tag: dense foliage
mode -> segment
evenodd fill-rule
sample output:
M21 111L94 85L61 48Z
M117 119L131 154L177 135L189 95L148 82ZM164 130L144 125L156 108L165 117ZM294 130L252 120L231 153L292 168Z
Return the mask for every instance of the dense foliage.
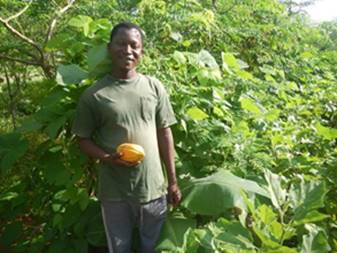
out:
M105 242L99 204L95 196L96 176L95 164L80 153L70 129L77 101L83 90L108 71L110 64L106 56L106 46L112 26L122 20L130 20L139 24L146 33L145 55L139 68L140 72L155 76L162 81L169 92L179 122L173 127L177 154L177 169L183 194L183 201L180 207L171 211L158 246L158 252L286 252L329 252L337 250L337 175L336 171L337 157L337 24L332 22L313 27L303 16L288 12L288 7L275 0L181 1L74 1L67 11L62 12L63 1L52 1L55 7L36 0L20 16L2 24L0 35L6 39L0 47L0 91L2 116L0 120L0 166L1 170L0 199L0 252L64 252L71 253L88 252L91 246L104 246ZM2 1L6 6L0 21L16 13L26 5L24 1ZM34 38L33 44L7 29L9 25L29 38ZM46 23L57 19L59 25L50 33Z

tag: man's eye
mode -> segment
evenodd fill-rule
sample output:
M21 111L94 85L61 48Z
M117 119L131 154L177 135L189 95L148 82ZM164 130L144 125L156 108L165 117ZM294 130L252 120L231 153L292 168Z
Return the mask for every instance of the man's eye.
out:
M131 47L135 49L139 48L139 44L137 43L133 43L132 42Z

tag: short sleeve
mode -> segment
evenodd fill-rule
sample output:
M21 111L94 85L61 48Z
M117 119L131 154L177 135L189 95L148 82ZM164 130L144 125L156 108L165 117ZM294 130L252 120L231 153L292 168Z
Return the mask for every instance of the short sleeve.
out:
M158 93L158 102L156 110L156 122L157 128L165 128L170 126L176 123L177 122L172 106L170 102L169 96L162 84L158 81L157 89Z
M92 135L96 127L97 121L97 119L93 110L94 107L85 94L83 95L82 95L78 103L72 127L72 133L80 137L86 138L90 138Z

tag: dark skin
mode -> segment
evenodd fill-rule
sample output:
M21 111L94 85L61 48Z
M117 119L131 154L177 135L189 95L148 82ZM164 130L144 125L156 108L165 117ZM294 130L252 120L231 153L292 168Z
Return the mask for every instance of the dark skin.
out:
M121 28L108 45L108 50L112 60L113 68L111 73L115 78L122 79L131 79L137 75L136 68L144 52L142 40L140 32L136 29L129 29ZM174 141L171 130L168 126L167 128L161 128L157 129L157 135L159 151L167 172L168 178L168 201L175 207L181 202L181 193L176 179ZM82 152L95 159L98 159L105 163L113 166L117 165L120 166L133 167L139 164L141 162L133 163L127 162L120 159L122 155L121 153L108 154L98 146L89 138L79 138L79 145Z

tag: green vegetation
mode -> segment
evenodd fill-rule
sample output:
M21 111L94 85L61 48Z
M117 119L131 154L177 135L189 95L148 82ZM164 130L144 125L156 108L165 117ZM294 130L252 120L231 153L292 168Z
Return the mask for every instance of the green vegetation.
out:
M333 22L312 26L303 16L289 12L289 7L275 0L163 1L139 0L117 1L52 1L50 5L42 1L14 1L0 0L5 9L1 11L0 82L0 169L1 176L0 192L0 251L17 253L58 252L72 253L87 252L91 246L105 246L104 231L101 220L99 203L95 197L96 176L95 165L81 154L70 131L70 127L77 101L83 90L109 70L109 64L105 50L112 25L123 20L130 20L139 24L146 33L146 53L138 71L158 77L170 92L179 123L173 127L177 154L177 169L183 194L182 205L170 213L157 249L163 252L227 252L300 253L337 251L337 73L337 24ZM26 10L19 16L12 16L21 10Z

